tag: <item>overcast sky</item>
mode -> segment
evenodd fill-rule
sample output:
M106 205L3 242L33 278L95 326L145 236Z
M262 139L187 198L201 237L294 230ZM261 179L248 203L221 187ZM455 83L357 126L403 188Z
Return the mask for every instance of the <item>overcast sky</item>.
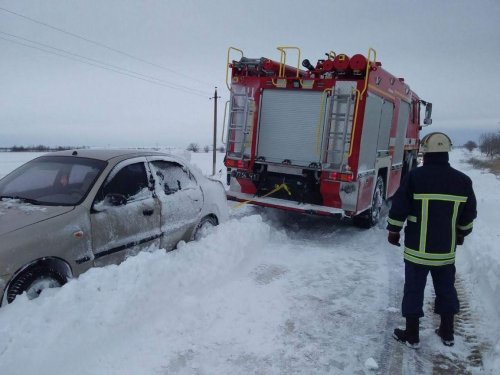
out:
M349 55L364 53L372 46L377 52L377 58L387 70L404 79L420 97L434 103L432 130L446 130L459 144L487 130L500 131L500 0L391 0L365 1L230 0L141 0L0 0L0 146L39 144L56 145L123 146L160 146L183 147L193 141L203 146L211 143L212 135L214 85L219 87L219 130L222 123L222 110L229 95L225 83L227 47L232 46L242 49L247 57L267 57L280 60L276 45L300 46L303 58L315 61L331 50ZM51 26L126 53L128 56L40 24ZM46 53L39 49L49 50L60 55Z

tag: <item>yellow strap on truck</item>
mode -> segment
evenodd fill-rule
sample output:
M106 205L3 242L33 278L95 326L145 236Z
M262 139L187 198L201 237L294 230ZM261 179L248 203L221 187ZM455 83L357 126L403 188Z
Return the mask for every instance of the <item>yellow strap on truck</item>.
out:
M275 193L280 190L283 189L289 194L287 195L292 195L291 192L288 187L285 183L283 183L279 185L276 184L274 189L268 193L258 198L263 198ZM234 209L239 208L244 205L252 202L254 200L249 200L239 203L233 207Z

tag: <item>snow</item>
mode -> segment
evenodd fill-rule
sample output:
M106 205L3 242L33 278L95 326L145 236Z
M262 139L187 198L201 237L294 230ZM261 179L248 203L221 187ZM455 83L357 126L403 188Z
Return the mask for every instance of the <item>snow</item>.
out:
M365 367L370 370L377 370L379 368L377 362L372 358L368 358L365 363Z
M500 247L500 228L499 223L500 201L500 178L483 170L475 169L470 165L460 161L470 158L471 154L464 150L452 154L452 162L459 164L462 171L471 177L478 202L478 217L474 224L474 229L471 235L466 238L462 251L462 258L458 253L459 261L457 265L458 271L467 276L471 294L475 297L472 301L478 314L482 316L486 326L484 334L491 338L493 347L485 359L489 369L495 373L500 373ZM473 155L477 157L482 157L478 154Z
M7 212L3 210L7 210L12 208L15 207L27 213L35 211L40 211L45 212L47 208L27 203L26 203L19 199L9 198L3 198L1 199L0 200L0 215L2 215L6 213Z
M259 208L248 205L231 211L231 219L211 231L202 240L183 244L175 251L167 253L153 248L127 260L120 265L93 269L58 289L45 291L38 299L29 301L24 295L0 309L0 374L48 373L60 374L318 374L455 373L455 363L464 363L464 373L500 373L500 275L498 271L500 265L498 213L500 209L499 178L461 162L466 156L461 149L451 153L451 164L471 176L478 199L478 216L473 232L457 252L457 272L466 288L472 311L469 323L475 327L477 339L482 344L483 370L468 360L472 347L466 336L457 335L455 347L445 348L433 332L436 322L431 312L432 284L428 285L426 292L426 317L422 319L421 349L415 351L397 343L391 337L392 329L403 323L399 309L403 284L403 265L401 249L387 245L384 224L368 230L357 229L342 221ZM212 154L192 154L191 161L207 174L211 172ZM9 172L14 166L12 162L2 163L5 154L0 154L0 176ZM218 153L218 178L225 181L225 173Z

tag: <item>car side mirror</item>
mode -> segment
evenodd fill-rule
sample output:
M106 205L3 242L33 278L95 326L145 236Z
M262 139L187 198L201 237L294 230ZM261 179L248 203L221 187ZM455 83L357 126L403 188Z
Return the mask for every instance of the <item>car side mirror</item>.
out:
M104 202L109 205L114 206L119 206L124 205L127 203L127 199L124 195L115 193L110 193L105 196Z

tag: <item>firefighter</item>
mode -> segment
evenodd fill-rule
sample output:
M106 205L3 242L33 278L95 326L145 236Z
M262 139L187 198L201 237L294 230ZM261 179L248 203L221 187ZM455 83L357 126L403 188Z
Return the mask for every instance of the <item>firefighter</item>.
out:
M393 199L388 219L388 242L399 247L400 232L406 221L404 247L405 277L404 292L402 304L402 314L406 319L406 329L395 329L393 335L395 339L413 348L420 347L419 332L419 318L423 317L423 301L427 275L431 273L436 296L435 301L434 312L441 316L440 326L435 331L440 337L444 345L451 347L454 343L454 315L459 312L459 302L455 286L455 246L463 244L465 236L471 233L476 213L476 200L470 178L449 165L449 152L452 146L450 138L443 133L435 132L425 136L421 142L421 151L423 155L423 166L412 170L403 180Z

